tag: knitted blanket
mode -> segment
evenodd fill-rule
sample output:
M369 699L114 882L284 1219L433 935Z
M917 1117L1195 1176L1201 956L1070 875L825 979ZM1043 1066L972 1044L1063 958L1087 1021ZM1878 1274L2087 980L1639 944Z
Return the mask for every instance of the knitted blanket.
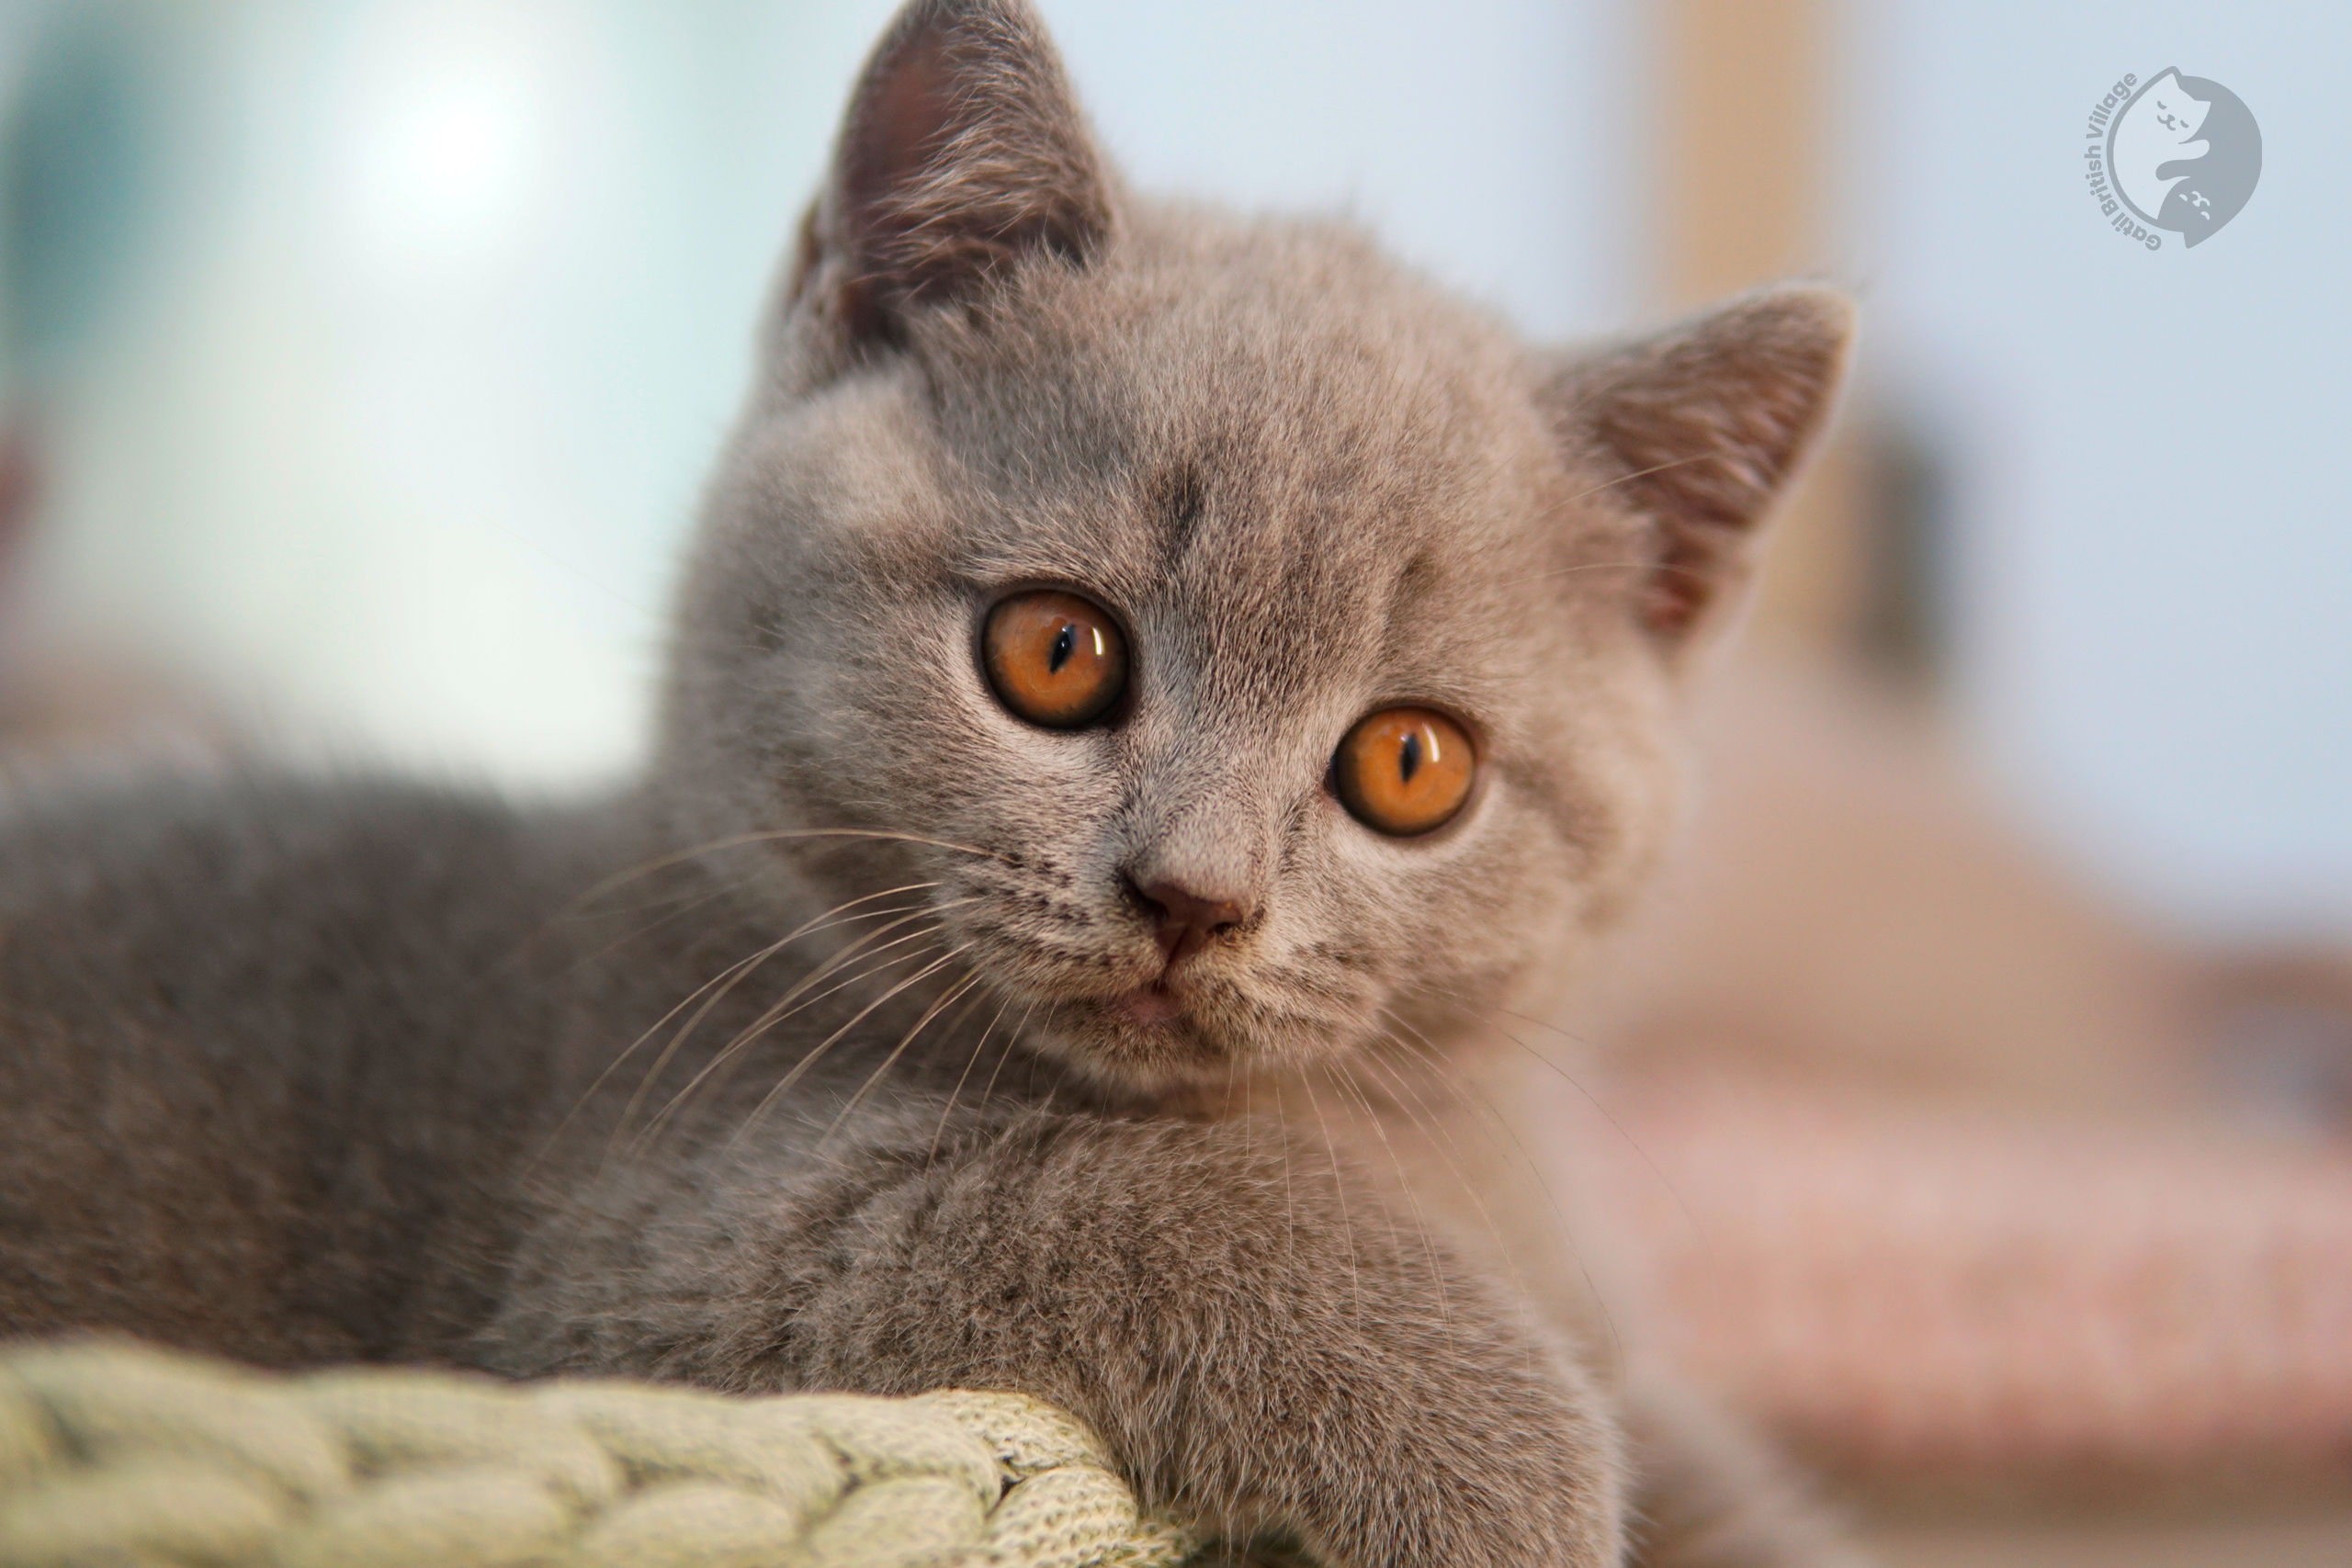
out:
M0 1563L15 1568L168 1564L276 1568L1171 1568L1193 1546L1170 1521L1143 1517L1094 1436L1062 1412L1020 1394L950 1392L901 1400L835 1395L733 1397L613 1382L565 1381L524 1387L424 1371L368 1369L281 1378L112 1340L14 1346L0 1353Z

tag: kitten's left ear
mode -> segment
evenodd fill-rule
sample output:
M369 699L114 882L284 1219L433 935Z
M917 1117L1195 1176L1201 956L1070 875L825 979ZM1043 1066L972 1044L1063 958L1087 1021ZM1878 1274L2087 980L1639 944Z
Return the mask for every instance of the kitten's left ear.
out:
M842 130L828 185L804 232L792 296L821 288L854 338L892 337L906 312L922 305L965 298L1023 257L1048 255L1082 265L1107 238L1114 223L1113 186L1045 29L1024 0L909 0L877 45L856 87Z
M1635 608L1647 630L1664 645L1678 648L1737 596L1751 573L1754 539L1825 427L1844 378L1854 330L1853 303L1827 288L1792 287L1751 295L1655 337L1566 364L1545 389L1544 399L1564 440L1648 521L1649 554Z

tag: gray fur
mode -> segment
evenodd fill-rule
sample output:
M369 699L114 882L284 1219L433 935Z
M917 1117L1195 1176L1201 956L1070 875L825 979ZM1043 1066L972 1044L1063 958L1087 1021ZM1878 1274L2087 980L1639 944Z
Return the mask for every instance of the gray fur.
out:
M1057 1400L1101 1428L1139 1486L1231 1534L1288 1532L1332 1564L1617 1562L1636 1496L1647 1562L1811 1561L1751 1492L1715 1481L1629 1494L1612 1395L1517 1293L1440 1235L1407 1181L1315 1134L1296 1096L1367 1081L1411 1041L1439 1054L1572 957L1637 886L1674 812L1672 720L1694 645L1723 622L1758 522L1826 415L1849 333L1845 305L1814 289L1764 295L1654 342L1549 357L1395 266L1343 225L1241 219L1135 199L1106 172L1035 20L1012 0L916 0L883 41L763 334L761 374L716 476L684 585L655 762L623 797L556 811L385 784L180 786L23 802L0 831L0 1328L108 1325L275 1365L353 1358L637 1373L731 1389L1016 1387ZM1134 686L1114 724L1066 733L1028 727L995 702L974 653L986 607L1022 586L1075 588L1128 630ZM1352 820L1327 785L1333 746L1365 711L1403 701L1443 707L1476 735L1481 780L1462 816L1425 839L1385 840ZM1159 885L1247 911L1170 975L1133 887ZM1159 979L1174 985L1180 1018L1139 1023L1118 998ZM1700 1464L1713 1435L1644 1468L1653 1480Z

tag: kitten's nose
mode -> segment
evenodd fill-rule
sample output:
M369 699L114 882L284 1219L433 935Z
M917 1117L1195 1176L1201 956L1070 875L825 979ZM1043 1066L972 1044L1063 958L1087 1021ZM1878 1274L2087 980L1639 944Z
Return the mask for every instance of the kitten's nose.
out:
M1258 912L1253 899L1224 897L1201 893L1170 877L1144 883L1128 878L1129 891L1151 923L1168 971L1171 971L1214 939L1230 932Z

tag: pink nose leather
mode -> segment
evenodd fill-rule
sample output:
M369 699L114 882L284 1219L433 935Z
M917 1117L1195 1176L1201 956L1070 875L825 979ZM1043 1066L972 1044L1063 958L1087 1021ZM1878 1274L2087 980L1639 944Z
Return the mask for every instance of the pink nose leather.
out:
M1159 880L1147 885L1130 884L1135 895L1151 922L1168 970L1172 971L1214 938L1231 930L1256 913L1252 903L1204 897L1172 880Z

